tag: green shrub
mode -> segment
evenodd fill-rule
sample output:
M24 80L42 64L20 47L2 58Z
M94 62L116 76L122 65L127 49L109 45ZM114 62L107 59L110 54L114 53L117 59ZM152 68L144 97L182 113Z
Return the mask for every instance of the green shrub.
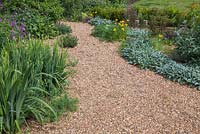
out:
M162 27L171 26L179 26L184 20L185 19L183 13L180 11L175 7L169 7L164 9L154 8L146 8L138 6L136 9L138 13L138 18L141 20L148 20L151 26L164 26ZM133 8L135 8L134 6Z
M49 46L45 45L40 41L31 40L31 41L20 42L16 44L16 42L7 44L3 49L1 53L0 62L0 90L0 116L1 132L4 133L14 134L18 132L22 123L27 119L25 118L33 117L40 122L43 122L50 119L57 119L57 116L60 115L64 108L60 111L52 106L60 106L60 105L68 107L69 104L73 105L77 102L70 98L63 97L66 103L65 104L61 104L54 99L62 95L66 96L64 88L67 83L67 77L69 77L71 70L66 63L66 59L67 57L66 53L59 53L56 45L53 50Z
M23 39L25 37L26 33L24 24L22 22L18 22L13 18L11 17L13 16L8 16L4 15L6 16L0 16L0 30L1 28L0 37L0 49L10 40L18 41L19 40Z
M27 9L34 10L38 11L39 12L41 16L45 16L50 18L50 20L55 21L56 21L61 18L64 10L61 5L60 0L47 0L49 1L44 0L40 1L27 0L21 1L23 0L10 0L12 1L3 0L3 10L8 11L12 13L17 12L26 12Z
M124 21L122 21L119 23L115 22L117 23L104 24L96 25L93 30L92 33L93 36L98 37L104 40L109 41L115 41L124 40L126 37L126 32L128 28L128 24ZM97 23L99 23L98 21Z
M97 17L98 16L105 19L112 20L116 20L116 19L120 20L124 20L126 18L125 13L126 13L126 9L123 7L117 7L109 5L110 6L103 6L105 7L100 6L96 6L96 7L90 9L89 13L94 17Z
M186 30L180 30L177 32L176 43L175 43L177 47L176 48L176 52L187 62L196 61L198 60L199 62L200 56L200 25L199 25L197 26L196 26L190 29Z
M4 22L6 21L1 18L3 17L0 17L0 30L1 28L0 37L0 48L2 48L4 44L6 44L11 34L11 29L12 29L9 23L8 22Z
M152 48L149 36L149 34L147 31L138 29L134 29L129 31L127 40L123 43L123 47L121 47L121 55L131 64L137 65L141 67L141 68L148 69L152 70L159 74L160 74L169 79L183 84L187 84L191 86L196 87L200 89L200 71L198 67L194 67L187 65L177 63L169 58L165 55L160 52L157 51Z
M72 48L76 46L78 41L77 37L75 37L71 35L67 35L60 37L58 42L60 47L65 47L63 48L69 47L67 48Z
M15 16L16 20L19 22L23 21L25 25L26 33L32 37L37 38L42 38L53 37L59 34L57 30L54 22L48 16L44 16L40 14L37 10L31 10L27 9L26 11Z
M72 32L72 30L70 26L66 26L65 24L56 24L56 28L58 32L59 30L59 34L67 34Z
M57 20L61 19L63 11L63 8L61 7L60 0L52 1L54 0L42 1L35 1L29 0L25 1L18 0L14 1L3 1L3 9L2 13L5 14L7 13L12 15L11 18L14 19L15 19L16 23L21 23L22 21L25 26L26 34L32 37L37 38L49 38L58 35L58 32L56 28L55 24Z
M64 14L65 17L69 18L74 21L78 21L82 20L82 14L83 12L87 12L90 8L100 5L106 5L108 3L107 0L83 0L85 1L79 0L61 0L62 5L64 8L65 9Z
M190 8L190 9L186 15L185 20L186 25L189 27L200 24L200 4L193 4Z
M161 28L170 26L177 27L183 24L185 24L190 27L194 22L199 24L200 20L199 14L200 12L200 5L198 4L192 4L190 7L185 10L181 10L177 7L170 6L172 7L159 8L153 7L155 8L149 7L137 6L133 5L133 8L137 8L136 9L138 13L138 17L141 21L146 20L148 20L152 30L154 30L156 26L160 26Z

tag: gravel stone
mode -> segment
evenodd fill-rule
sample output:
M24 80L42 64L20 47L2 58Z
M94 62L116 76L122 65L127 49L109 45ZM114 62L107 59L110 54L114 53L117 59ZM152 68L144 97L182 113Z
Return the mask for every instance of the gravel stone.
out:
M200 134L200 91L169 81L151 71L141 70L135 66L128 64L125 60L121 58L117 51L119 46L117 42L112 43L104 42L90 35L93 27L88 24L72 22L62 22L71 26L73 31L73 35L77 36L79 40L77 47L68 50L70 55L78 59L80 63L74 68L78 71L74 76L70 78L70 87L69 91L70 95L79 99L79 108L77 112L73 113L69 116L63 116L60 121L40 126L33 122L29 122L31 129L31 134Z

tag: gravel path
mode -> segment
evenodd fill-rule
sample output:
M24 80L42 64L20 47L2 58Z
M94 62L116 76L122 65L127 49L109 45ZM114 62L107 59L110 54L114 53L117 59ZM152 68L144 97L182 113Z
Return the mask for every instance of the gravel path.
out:
M78 65L74 68L77 70L77 74L71 78L70 94L78 98L80 102L78 112L72 113L70 117L63 116L59 122L48 124L42 127L32 127L38 129L31 134L200 134L200 92L195 89L192 89L167 80L149 71L141 70L134 66L130 65L119 56L117 49L120 43L108 43L100 41L90 35L92 27L90 25L81 23L70 23L66 23L71 26L73 30L73 34L79 38L79 45L75 48L69 50L69 54L79 60Z

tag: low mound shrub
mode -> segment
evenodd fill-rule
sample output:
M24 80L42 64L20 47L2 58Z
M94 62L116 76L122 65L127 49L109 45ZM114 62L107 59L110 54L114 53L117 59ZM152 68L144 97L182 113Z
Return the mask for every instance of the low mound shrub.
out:
M39 12L41 16L44 16L49 17L50 20L55 22L61 18L64 11L63 7L61 5L60 0L48 0L48 2L44 0L37 1L29 0L13 0L9 1L5 0L0 0L2 1L2 5L1 12L9 12L13 14L14 13L23 13L27 12L28 9L32 11L33 10L35 10ZM30 14L31 16L31 13Z
M67 48L65 47L71 48L75 47L78 43L78 41L77 37L75 37L71 35L66 35L61 37L60 37L58 41L60 47Z
M95 18L91 20L90 23L95 25L94 30L93 28L92 34L93 36L98 37L101 39L108 41L117 41L124 40L126 37L126 32L128 28L128 25L126 21L122 21L118 22L117 21L113 22L105 19Z
M56 23L56 28L60 35L61 34L68 34L72 32L72 30L70 26L65 26L67 25L63 24L58 23L57 25Z
M177 47L176 46L176 51L181 57L186 62L200 62L200 25L197 25L190 29L180 29L177 33L177 37L175 43Z

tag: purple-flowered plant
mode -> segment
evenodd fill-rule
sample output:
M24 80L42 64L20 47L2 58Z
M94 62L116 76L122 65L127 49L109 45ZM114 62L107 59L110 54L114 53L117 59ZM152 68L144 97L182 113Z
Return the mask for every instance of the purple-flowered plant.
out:
M0 28L4 31L2 32L7 33L3 35L7 37L5 38L10 38L12 40L16 40L14 41L21 39L23 39L26 35L25 25L21 22L21 23L16 21L15 18L15 16L11 16L10 18L6 18L5 15L3 18L5 19L0 18L1 26L0 24Z
M13 29L16 25L17 24L15 20L10 22L12 23L10 24Z

